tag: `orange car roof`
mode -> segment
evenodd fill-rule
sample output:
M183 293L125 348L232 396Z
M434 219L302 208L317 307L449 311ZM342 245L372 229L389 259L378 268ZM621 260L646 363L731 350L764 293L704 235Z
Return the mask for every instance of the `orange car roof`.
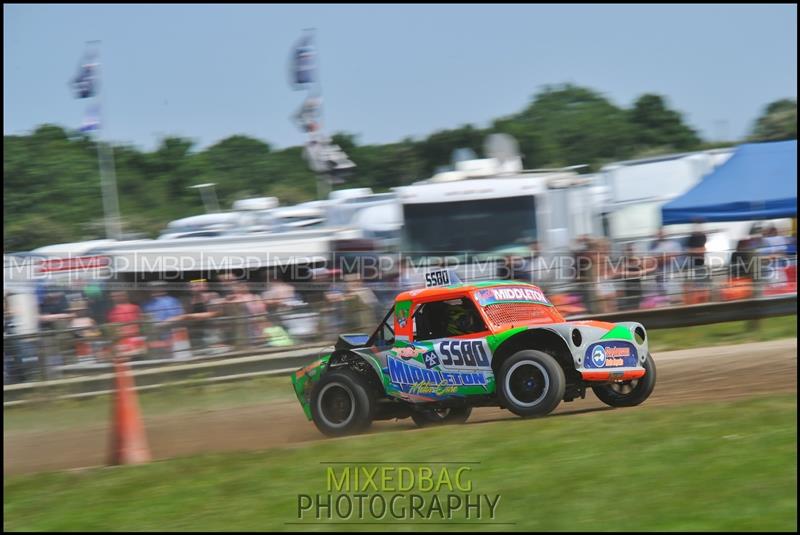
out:
M453 285L416 289L403 292L396 297L395 301L418 300L423 300L440 298L444 298L454 295L459 295L479 289L500 286L527 286L541 291L537 286L524 282L495 280L497 281L484 281L472 283L462 283Z

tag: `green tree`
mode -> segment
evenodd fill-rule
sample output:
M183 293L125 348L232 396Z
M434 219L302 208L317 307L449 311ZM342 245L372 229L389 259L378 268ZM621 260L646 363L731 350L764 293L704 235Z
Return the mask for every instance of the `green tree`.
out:
M753 141L773 141L795 139L797 138L797 107L796 100L790 99L782 99L770 103L756 122L751 135L749 139Z
M666 147L679 150L690 150L695 148L700 144L700 139L696 132L684 123L680 113L668 108L664 100L660 95L646 94L639 97L634 103L633 107L630 111L630 119L636 130L636 137L638 144L647 147Z
M551 144L545 161L554 165L598 164L610 159L623 159L632 153L636 138L634 130L625 111L594 90L569 84L558 86L548 86L536 94L531 104L513 119L520 121L525 129L532 132L536 131ZM537 160L536 154L526 154L527 159Z
M434 132L421 139L406 138L397 143L360 145L356 134L337 133L332 138L358 166L342 187L370 187L379 192L429 177L439 168L451 164L455 149L469 148L481 157L485 138L492 132L508 133L517 139L526 168L589 164L595 169L606 162L629 158L638 154L655 154L703 147L696 133L657 95L641 95L630 109L621 108L593 89L567 84L542 88L523 111L494 120L487 129L468 125ZM229 208L232 202L244 196L277 196L284 205L313 199L316 194L316 178L303 157L303 146L274 150L268 142L237 134L199 151L191 139L167 136L154 151L143 151L129 144L112 147L124 228L128 232L155 236L170 220L204 211L200 195L189 186L209 182L216 183L222 209ZM53 125L42 125L29 135L4 137L4 250L28 250L46 244L104 237L103 210L95 140L83 134ZM796 136L796 104L786 100L771 104L755 128L758 139L782 139Z

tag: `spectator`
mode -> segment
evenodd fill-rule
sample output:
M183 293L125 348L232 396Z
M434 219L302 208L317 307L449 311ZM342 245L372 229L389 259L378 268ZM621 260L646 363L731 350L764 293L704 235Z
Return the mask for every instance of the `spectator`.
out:
M73 315L69 313L69 304L66 298L66 294L62 291L55 290L46 293L40 307L40 314L39 318L40 324L43 330L56 329L63 325L66 320L72 319Z
M770 224L764 228L760 245L758 251L761 269L760 277L763 281L767 281L770 286L775 285L781 286L786 280L786 269L789 265L789 258L786 257L790 251L791 240L779 234L775 226Z
M70 309L75 314L69 325L70 329L80 329L74 332L76 344L76 355L79 361L90 362L94 360L94 356L97 349L97 343L102 335L96 323L89 314L87 304L83 301L76 301Z
M246 284L241 283L239 291L243 297L243 304L245 309L245 313L249 316L248 321L248 333L251 344L258 344L262 342L265 330L269 325L266 317L268 308L266 301L256 294L252 292Z
M350 323L349 327L355 332L370 332L375 326L377 314L376 309L378 303L377 299L372 291L364 285L357 275L348 275L346 279L346 289L344 298L345 310L345 317Z
M578 237L576 246L573 250L574 270L575 294L572 298L575 304L574 307L579 310L586 311L592 300L593 283L592 278L592 270L594 262L594 255L595 243L593 239L585 234Z
M687 240L687 250L690 263L689 265L693 276L697 276L700 278L705 278L705 255L707 238L699 223L696 219L694 229Z
M687 241L687 257L689 264L689 273L684 285L683 292L684 302L687 304L695 304L706 302L710 299L710 289L707 282L710 278L710 273L705 264L705 255L707 238L700 225L700 220L695 220L694 228Z
M141 320L141 310L139 306L130 303L127 292L123 291L113 291L112 296L112 307L108 314L108 323L118 324L115 334L116 341L114 348L118 354L128 356L136 356L145 353L146 347L145 341L141 336L139 321Z
M752 248L753 239L749 238L738 241L736 249L731 256L729 267L729 279L720 289L720 295L723 300L728 300L745 299L751 297L753 293L753 280L754 270Z
M212 318L219 316L221 312L219 306L221 299L217 293L209 290L207 279L190 280L190 288L189 313L175 319L187 320L189 330L191 346L200 348L216 344L219 340L218 333L211 323Z
M294 341L289 333L281 326L267 322L263 332L269 346L272 347L282 347L294 345Z
M593 311L604 313L609 313L617 310L616 301L618 296L611 265L610 256L610 243L604 239L598 239L595 245L596 255L594 255L593 274L593 279L595 287L595 300L596 306L593 307Z
M4 296L4 350L3 354L4 374L4 384L10 384L24 382L26 377L24 364L19 345L16 340L10 340L6 337L17 335L17 331L14 319L13 311L10 306L7 297Z
M625 245L624 255L622 262L623 270L621 274L623 278L623 297L620 303L620 308L633 310L640 309L643 295L642 286L642 282L645 276L655 271L656 267L653 265L648 266L644 259L636 254L632 243Z
M752 247L753 243L753 238L738 240L735 251L732 253L729 268L729 274L732 279L753 278L753 268L752 264L753 258L753 251Z
M268 308L273 311L280 310L304 304L299 298L293 286L287 282L278 279L268 282L267 290L261 295Z
M107 314L107 299L104 299L101 283L93 281L86 284L86 285L83 289L83 297L87 302L87 304L89 315L96 323L102 323Z
M682 249L677 240L667 239L663 228L658 229L655 240L649 245L649 254L656 260L656 283L658 294L663 296L679 292L671 290L670 284L675 261L682 253Z
M540 252L538 241L534 240L528 244L529 254L525 257L519 272L520 279L536 284L541 286L545 278L547 267L546 262Z
M768 225L764 230L762 234L762 245L759 251L768 254L782 254L786 252L787 241L785 237L779 235L775 225Z
M234 330L228 329L229 333L233 335L233 342L238 345L246 341L249 343L259 339L264 328L263 319L249 317L255 314L266 315L266 304L256 294L252 293L246 283L240 281L232 284L232 293L225 299L226 309L226 315L239 317L234 323Z
M165 290L166 283L162 281L155 281L148 284L151 291L151 296L141 309L152 321L157 322L152 326L155 331L155 337L150 339L150 347L159 351L165 356L171 355L173 345L171 325L184 314L183 306L178 299L168 294Z
M4 298L4 334L16 338L8 339L4 338L4 361L8 380L13 383L25 382L36 379L39 362L37 354L38 339L21 335L33 334L36 330L36 324L27 324L20 317L16 308L19 304L14 293L8 293Z
M41 305L39 318L40 328L45 331L56 331L66 328L73 315L69 311L69 304L65 292L58 290L47 292ZM44 337L42 341L44 345L42 349L43 353L45 378L49 379L60 377L60 366L64 364L59 334L54 333Z
M182 304L178 299L168 294L164 289L165 283L159 281L149 284L152 289L150 300L142 307L143 312L147 314L154 320L158 322L167 322L182 315L184 311Z

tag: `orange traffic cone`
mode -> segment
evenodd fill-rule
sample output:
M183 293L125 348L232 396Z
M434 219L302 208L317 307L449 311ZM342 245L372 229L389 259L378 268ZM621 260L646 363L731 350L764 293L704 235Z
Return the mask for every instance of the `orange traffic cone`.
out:
M115 388L112 412L112 432L109 464L114 465L145 463L151 461L151 457L145 433L133 380L127 362L120 358L114 358Z

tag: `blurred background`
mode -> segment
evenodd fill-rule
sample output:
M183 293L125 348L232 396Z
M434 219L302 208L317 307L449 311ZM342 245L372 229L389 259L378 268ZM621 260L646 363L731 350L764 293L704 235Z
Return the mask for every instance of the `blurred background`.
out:
M42 443L65 436L34 439L24 433L50 427L42 402L87 402L63 418L81 429L109 389L113 355L129 358L141 391L180 392L177 384L238 385L242 404L256 403L261 390L288 392L283 375L313 360L341 332L371 332L398 292L423 285L426 270L453 267L463 280L515 279L539 285L565 317L640 321L651 329L665 329L662 348L682 348L699 326L710 326L692 346L796 335L797 191L796 6L180 6L4 6L4 414L15 422L3 432L31 455L5 455L4 473L82 466L97 460L103 440L74 436L73 457L59 459ZM163 456L195 451L168 434L161 437ZM225 389L207 393L209 403L238 403ZM241 447L236 440L208 449ZM157 413L169 402L152 402Z

